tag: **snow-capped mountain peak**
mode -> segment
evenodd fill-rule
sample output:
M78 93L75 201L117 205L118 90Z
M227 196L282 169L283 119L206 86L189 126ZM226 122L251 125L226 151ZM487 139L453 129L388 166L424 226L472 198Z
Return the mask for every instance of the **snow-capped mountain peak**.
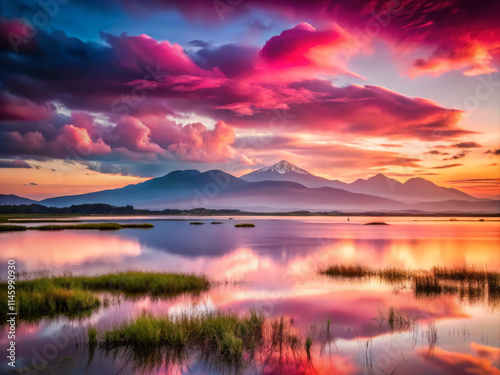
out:
M273 165L262 168L256 171L256 173L260 173L269 171L272 172L277 172L281 174L284 174L288 172L295 172L300 174L309 175L311 174L305 170L298 167L292 164L285 160L283 160Z

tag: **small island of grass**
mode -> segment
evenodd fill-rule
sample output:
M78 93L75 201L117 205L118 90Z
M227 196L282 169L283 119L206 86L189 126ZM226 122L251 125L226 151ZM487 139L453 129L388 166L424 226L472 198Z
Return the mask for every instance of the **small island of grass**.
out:
M390 225L384 222L370 222L368 223L363 224L366 225Z
M188 224L193 225L203 225L206 223L202 222L191 222Z
M217 221L213 222L210 223L213 225L223 224L223 222Z
M249 223L243 223L241 224L236 224L235 227L246 227L250 228L251 227L255 227L255 224Z
M86 224L66 225L47 225L30 227L26 226L12 225L0 225L0 232L11 231L16 231L35 230L46 231L69 230L115 230L136 228L141 229L145 229L152 228L155 226L149 223L131 224L105 223L90 223Z
M0 225L0 232L13 231L23 231L27 230L27 228L26 226L16 225Z

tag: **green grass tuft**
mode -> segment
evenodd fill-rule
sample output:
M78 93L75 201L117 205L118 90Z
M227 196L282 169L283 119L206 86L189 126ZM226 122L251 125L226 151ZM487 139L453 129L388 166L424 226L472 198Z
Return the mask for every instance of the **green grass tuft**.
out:
M99 307L101 303L100 299L94 295L92 291L103 291L133 294L139 293L157 296L171 296L187 292L196 293L206 290L210 287L210 281L204 276L200 276L181 274L130 271L119 273L96 276L72 276L46 277L29 280L17 280L16 285L16 305L20 319L34 319L41 316L65 313L74 314ZM0 317L7 318L7 282L0 282Z
M95 327L89 326L88 329L88 343L90 348L95 348L97 344L97 330Z
M255 227L255 224L249 223L244 223L240 224L236 224L235 227Z
M119 347L127 347L137 350L165 348L169 349L182 350L200 348L225 362L238 363L242 361L245 353L252 352L262 345L264 319L263 315L252 312L247 316L241 317L235 314L226 312L217 312L198 316L184 316L176 319L169 317L160 317L149 315L143 315L116 327L105 331L101 344L108 349Z

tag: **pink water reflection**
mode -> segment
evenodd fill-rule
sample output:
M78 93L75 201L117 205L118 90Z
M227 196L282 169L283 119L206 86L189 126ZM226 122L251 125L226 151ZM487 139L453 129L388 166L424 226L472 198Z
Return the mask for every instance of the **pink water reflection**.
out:
M500 248L498 222L422 222L399 218L386 227L366 227L355 222L367 219L354 218L355 223L345 224L338 218L294 218L275 221L263 218L248 218L230 221L225 219L225 225L194 227L182 222L154 222L156 228L146 231L125 230L118 232L76 231L48 232L0 233L1 248L0 261L15 258L21 271L52 270L56 272L97 273L128 269L205 273L217 281L248 281L241 284L223 284L197 296L182 296L167 300L153 300L145 296L132 300L122 300L106 308L102 307L84 321L67 325L76 329L81 325L91 324L104 328L145 312L174 315L190 312L210 311L220 308L244 313L253 308L268 314L293 316L295 326L307 336L312 325L322 326L330 318L338 349L326 356L319 356L319 342L315 342L315 369L320 373L361 373L367 370L358 363L359 344L372 337L375 353L395 338L387 326L381 328L375 319L378 309L392 306L400 311L420 318L422 322L435 321L440 332L439 343L443 348L435 351L435 357L425 358L426 348L414 348L406 341L403 347L405 360L400 369L410 375L414 369L445 373L461 368L475 369L476 373L495 373L500 365L496 348L500 343L498 336L491 335L489 344L478 344L478 338L500 323L497 314L483 305L475 306L463 303L455 296L416 299L409 289L395 293L393 287L373 281L369 283L336 282L316 275L317 268L333 263L361 263L375 267L390 265L428 269L436 265L474 265L500 268ZM41 345L52 335L62 329L62 324L46 321L38 325L22 328L20 335L23 342ZM474 326L474 342L459 345L446 335L451 328L465 323ZM232 225L236 222L257 222L256 228L239 230ZM383 367L389 374L399 361L399 356ZM296 371L307 373L312 371L305 365ZM29 350L20 354L29 357ZM180 373L185 369L172 369Z

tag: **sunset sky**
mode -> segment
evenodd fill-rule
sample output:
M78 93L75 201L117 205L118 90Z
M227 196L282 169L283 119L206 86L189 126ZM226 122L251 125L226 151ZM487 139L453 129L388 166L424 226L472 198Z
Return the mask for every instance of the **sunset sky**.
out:
M500 1L362 0L358 1L270 0L203 0L137 2L130 0L49 0L45 1L1 1L0 42L0 194L14 194L35 199L88 192L140 182L179 169L220 169L238 176L285 159L319 176L350 182L381 173L401 181L416 176L481 197L500 198Z

